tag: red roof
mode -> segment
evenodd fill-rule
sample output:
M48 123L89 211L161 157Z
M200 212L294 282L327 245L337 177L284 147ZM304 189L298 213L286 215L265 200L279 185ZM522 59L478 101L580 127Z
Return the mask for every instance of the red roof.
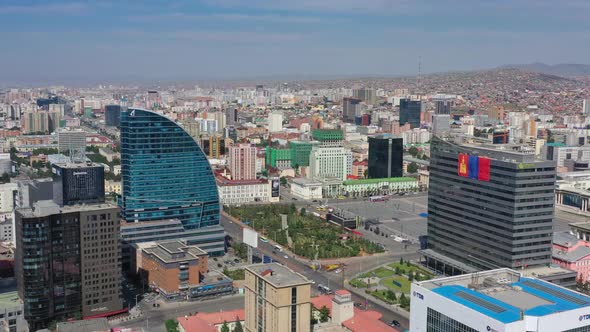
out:
M229 323L231 322L235 322L237 317L240 321L244 321L245 317L245 309L238 309L231 311L226 311L211 313L199 313L193 316L185 317L178 317L177 320L184 330L186 332L217 332L215 325L223 324L225 321Z
M354 317L345 321L341 324L353 332L398 332L400 331L381 321L382 314L378 312L370 310L367 311L354 307ZM330 316L332 309L332 300L333 296L329 295L323 295L311 298L312 305L317 309L319 309L325 306L330 310ZM350 294L347 290L339 290L335 293L345 295Z
M346 290L338 290L334 293L337 295L342 295L340 296L349 295L352 294L348 291Z

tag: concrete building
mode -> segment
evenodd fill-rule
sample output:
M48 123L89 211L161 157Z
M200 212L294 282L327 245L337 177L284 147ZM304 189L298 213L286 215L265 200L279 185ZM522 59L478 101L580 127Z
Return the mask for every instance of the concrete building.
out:
M343 147L335 147L315 146L311 149L309 171L308 177L316 179L317 178L335 177L342 180L346 180L348 172L349 151Z
M8 292L4 292L0 294L0 330L8 332L29 332L29 327L24 317L24 307L22 299L20 299L16 291L10 291Z
M49 117L49 113L44 111L30 111L22 114L21 121L21 129L23 134L36 133L50 133Z
M447 114L434 114L432 117L432 134L436 136L444 136L449 134L450 132L450 116Z
M300 199L307 200L311 200L322 199L322 184L321 182L306 178L295 178L291 180L290 188L292 195Z
M0 184L0 221L4 220L8 217L10 217L13 211L16 197L18 191L18 187L17 183L6 183L4 184Z
M64 128L57 131L58 149L58 153L70 153L71 157L79 156L84 158L85 154L86 144L86 132L81 129L69 129Z
M243 327L245 316L245 309L238 309L236 310L225 310L217 312L208 313L202 312L197 313L192 316L177 317L179 324L179 330L182 332L220 332L225 322L231 331L234 331L238 320Z
M120 116L121 112L123 109L123 107L119 105L106 105L105 108L105 125L108 126L114 127L118 127L120 123Z
M401 193L417 191L419 188L419 184L417 179L409 177L398 177L396 178L385 178L369 179L347 180L342 183L343 191L351 197L363 197L383 195L388 195L396 193Z
M356 117L362 115L362 110L361 99L355 98L345 97L342 102L343 108L343 122L354 123Z
M547 143L541 147L541 155L548 160L556 161L558 167L564 167L564 161L570 159L578 161L590 162L590 145L582 146L568 146L564 144L560 143Z
M161 241L149 246L142 248L142 252L141 265L138 266L141 274L151 287L158 290L158 292L168 298L194 287L198 286L208 270L208 257L207 253L196 246L192 245L187 245L185 241L173 240L171 241Z
M256 179L256 147L249 144L239 144L230 147L228 155L229 161L229 170L233 180L252 180Z
M311 292L311 282L305 277L278 263L258 264L246 267L245 278L245 332L310 332L311 306L310 300Z
M428 249L422 252L431 260L429 264L436 269L445 269L445 273L452 274L501 267L515 268L547 265L551 263L555 181L556 177L554 161L538 161L533 154L518 151L516 145L508 149L504 146L479 143L475 138L464 138L464 141L455 143L434 137L431 144L430 175L428 206ZM441 259L439 254L449 259Z
M95 204L60 207L52 201L39 201L34 204L33 208L17 209L15 213L16 233L15 272L19 295L27 304L24 308L25 318L34 330L47 327L51 321L79 317L89 318L104 317L124 312L120 295L121 268L119 264L120 254L118 208L108 204Z
M376 90L372 88L356 88L351 92L353 92L353 96L354 98L359 99L369 105L375 105L376 103Z
M265 179L243 180L231 180L218 176L217 178L217 183L219 194L221 204L229 206L234 205L238 205L257 202L265 203L278 201L278 197L273 198L271 194L271 181Z
M283 129L283 112L274 111L268 114L268 131L271 133L277 132L281 132Z
M526 277L513 270L504 268L469 274L412 283L411 294L410 332L449 331L475 332L480 331L515 332L553 332L560 331L567 332L588 331L590 327L588 312L590 308L590 297L536 278Z
M587 98L583 100L582 110L582 114L585 115L590 115L590 99L587 99Z
M219 159L225 154L225 140L222 135L215 134L211 135L202 136L200 141L200 145L203 151L207 156L208 158Z

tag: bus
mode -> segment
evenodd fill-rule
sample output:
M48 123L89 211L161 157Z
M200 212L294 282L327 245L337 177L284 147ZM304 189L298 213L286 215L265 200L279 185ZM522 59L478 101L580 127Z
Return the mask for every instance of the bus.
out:
M265 243L269 241L268 240L266 237L260 237L260 241L265 242Z
M283 250L283 248L281 246L277 245L274 246L275 250L276 250L280 252L284 251Z

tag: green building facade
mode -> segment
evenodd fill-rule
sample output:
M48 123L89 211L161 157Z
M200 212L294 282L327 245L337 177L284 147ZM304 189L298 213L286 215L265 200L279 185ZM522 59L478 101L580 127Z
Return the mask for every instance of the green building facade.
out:
M282 161L283 161L291 163L291 150L289 149L275 149L277 148L268 147L266 150L266 165L269 166L276 168L279 167L276 165Z
M344 140L344 135L342 130L338 129L315 129L312 131L312 135L313 139L321 142L330 141L340 141Z
M290 141L290 151L291 165L293 168L300 167L309 167L310 155L313 146L318 143L314 141Z

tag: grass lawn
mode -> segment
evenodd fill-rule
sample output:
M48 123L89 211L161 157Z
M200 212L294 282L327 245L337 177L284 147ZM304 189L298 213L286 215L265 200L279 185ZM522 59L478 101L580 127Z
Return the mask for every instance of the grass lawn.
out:
M422 276L423 280L427 280L423 277L426 276L430 279L434 277L431 272L419 266L412 264L408 267L405 262L403 265L398 262L387 265L390 267L394 270L398 267L405 273L409 272L410 271L414 272L418 271Z
M367 288L368 285L364 282L360 280L355 278L350 281L350 285L351 285L358 288Z
M381 280L381 284L392 290L396 292L402 292L408 294L409 294L410 290L410 287L411 283L405 277L401 276L395 276L387 278ZM393 283L393 281L399 282L398 283L402 286L401 288Z
M376 269L362 274L359 276L364 278L368 277L372 277L374 276L378 278L382 278L391 276L395 274L395 272L391 270L384 267L380 267Z
M396 302L391 300L387 298L385 290L376 290L378 291L371 292L371 295L380 299L390 304L395 304Z

